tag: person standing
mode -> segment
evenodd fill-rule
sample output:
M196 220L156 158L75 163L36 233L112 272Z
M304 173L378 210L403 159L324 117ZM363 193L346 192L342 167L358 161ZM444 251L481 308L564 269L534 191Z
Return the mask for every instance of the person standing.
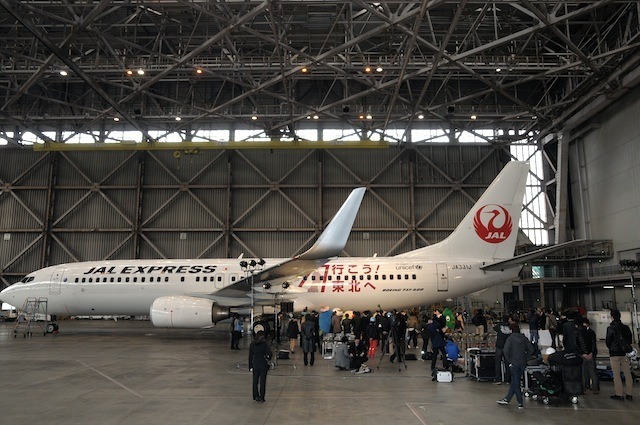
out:
M249 349L249 356L248 361L250 370L253 374L253 381L252 385L253 393L253 401L265 402L266 380L267 374L269 367L269 363L272 357L272 353L266 342L264 332L259 330L256 334L255 340L251 342Z
M547 330L549 330L550 335L551 339L551 347L555 349L557 348L557 342L556 344L558 322L557 318L552 309L548 309L545 320L545 326Z
M435 314L428 322L427 329L432 347L431 372L433 376L432 380L436 380L436 363L438 358L438 354L442 355L443 368L448 370L448 364L446 352L445 350L446 342L444 338L444 330L446 325L442 326L442 322Z
M242 336L243 326L242 321L237 313L233 315L231 327L231 349L240 350L239 345L240 340Z
M315 359L316 344L315 323L310 315L306 315L303 320L300 331L301 335L301 345L303 352L304 366L309 364L313 367ZM310 354L310 360L308 355Z
M511 380L508 391L505 397L497 401L498 404L504 405L508 405L515 393L518 403L518 409L523 409L523 397L520 382L525 370L528 358L535 353L535 349L533 345L526 336L520 333L520 329L517 323L510 324L511 334L507 339L503 351L504 356L510 367Z
M344 318L341 323L343 336L346 336L352 333L352 320L349 315L348 313L344 313Z
M406 344L405 340L407 328L407 318L406 313L407 312L403 311L397 315L394 322L392 324L392 340L391 342L394 346L394 351L390 358L390 362L393 363L397 356L399 364L400 363L404 362Z
M539 349L538 345L539 343L539 326L540 316L537 309L533 308L530 312L528 318L530 339L537 352Z
M624 401L626 399L632 401L633 381L630 369L630 360L625 351L625 345L630 346L632 339L632 334L630 328L621 322L621 315L620 311L616 309L612 309L610 313L612 320L611 324L608 326L606 334L606 344L609 350L610 361L613 374L615 395L610 396L613 399ZM626 393L622 383L621 372L625 374Z
M411 344L413 343L413 349L417 348L418 342L418 329L419 323L416 311L414 309L409 315L407 321L408 343L408 348L411 348Z
M587 318L581 317L577 319L578 329L579 339L583 341L584 345L581 342L577 347L585 352L580 353L583 359L582 366L582 372L584 388L590 388L593 392L593 394L599 394L599 380L596 368L597 346L597 340L595 332L590 327L590 322Z
M494 383L499 384L503 382L511 382L507 375L508 369L507 366L509 365L504 363L504 359L503 350L506 342L511 333L509 315L503 315L501 323L495 325L493 328L496 333L495 356L495 372ZM502 374L503 366L504 364L505 375Z
M289 339L289 350L292 354L295 352L296 342L300 333L299 323L297 319L290 312L290 320L287 326L287 336Z

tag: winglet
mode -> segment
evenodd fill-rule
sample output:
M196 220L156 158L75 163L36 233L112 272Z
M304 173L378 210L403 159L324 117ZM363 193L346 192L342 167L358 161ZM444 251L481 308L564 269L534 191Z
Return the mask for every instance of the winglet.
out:
M367 188L361 187L353 190L342 206L335 215L312 247L296 258L303 260L313 260L334 257L340 255L345 246L365 192Z

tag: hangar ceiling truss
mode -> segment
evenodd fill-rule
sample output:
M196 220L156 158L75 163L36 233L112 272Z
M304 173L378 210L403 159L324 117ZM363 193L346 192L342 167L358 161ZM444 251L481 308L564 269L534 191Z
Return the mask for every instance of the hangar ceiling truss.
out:
M152 142L158 131L180 133L186 141L199 130L233 126L256 128L272 139L296 140L312 113L324 122L356 129L362 137L394 127L425 126L458 129L501 128L542 135L555 131L599 95L617 96L638 80L625 80L639 65L639 3L635 0L565 1L533 0L511 1L450 0L392 1L379 2L306 0L152 1L114 1L70 2L0 0L0 130L13 144L22 145L21 135L29 132L44 140L59 142L62 131L93 132L98 141L111 130L137 130ZM491 142L504 141L504 135L482 136ZM406 132L399 141L408 141Z

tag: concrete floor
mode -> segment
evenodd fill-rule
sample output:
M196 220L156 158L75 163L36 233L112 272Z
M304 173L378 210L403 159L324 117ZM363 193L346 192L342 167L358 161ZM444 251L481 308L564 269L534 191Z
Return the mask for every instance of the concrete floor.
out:
M597 424L636 425L640 417L640 391L634 391L634 402L609 399L614 390L612 382L602 382L600 395L582 395L578 404L545 405L530 399L525 399L525 410L517 410L514 398L510 406L499 406L495 402L506 394L507 386L474 381L458 373L452 383L432 383L428 363L413 361L399 371L397 364L373 362L373 373L358 375L337 370L332 360L317 359L314 366L303 366L299 350L288 360L280 360L276 369L268 372L266 404L252 401L250 373L247 369L248 340L243 338L240 351L231 351L226 324L208 331L155 329L146 321L61 321L60 333L44 336L39 331L30 338L14 337L11 323L0 323L0 423L23 424L289 424L466 424Z

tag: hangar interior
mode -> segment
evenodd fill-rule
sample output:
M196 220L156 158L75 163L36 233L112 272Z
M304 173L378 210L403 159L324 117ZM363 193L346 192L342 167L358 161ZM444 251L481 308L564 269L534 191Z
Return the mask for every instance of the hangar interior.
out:
M368 189L342 256L391 256L439 242L448 236L508 160L531 163L517 249L520 255L542 246L580 240L570 247L527 264L517 280L446 303L468 309L479 307L496 311L536 307L633 310L632 292L640 254L640 85L640 3L636 0L500 0L342 1L338 0L108 1L73 2L0 0L0 287L8 287L36 269L67 262L128 259L290 257L308 249L354 186ZM610 400L608 394L584 396L579 407L561 408L526 403L525 412L495 407L506 388L457 377L453 384L435 383L423 362L401 366L377 359L378 368L370 375L338 374L330 360L303 368L299 352L270 372L267 409L248 400L247 340L239 353L228 349L226 328L190 331L155 329L147 323L70 321L65 333L21 341L0 325L0 363L4 385L0 389L0 413L14 422L80 423L285 423L372 422L409 423L532 422L530 408L539 424L616 421L621 425L636 423L638 404ZM603 382L603 394L614 386Z
M624 287L631 276L618 265L622 259L638 260L640 241L636 219L639 207L638 159L638 5L636 1L416 2L237 1L215 2L106 2L75 4L2 0L0 4L1 76L0 153L2 160L0 278L4 286L45 265L92 259L287 256L301 252L322 229L349 188L364 184L370 190L344 255L394 255L444 239L507 160L518 159L532 162L520 249L584 238L584 245L524 269L522 279L466 302L499 308L515 300L526 306L599 308L612 305L628 310L630 295Z

